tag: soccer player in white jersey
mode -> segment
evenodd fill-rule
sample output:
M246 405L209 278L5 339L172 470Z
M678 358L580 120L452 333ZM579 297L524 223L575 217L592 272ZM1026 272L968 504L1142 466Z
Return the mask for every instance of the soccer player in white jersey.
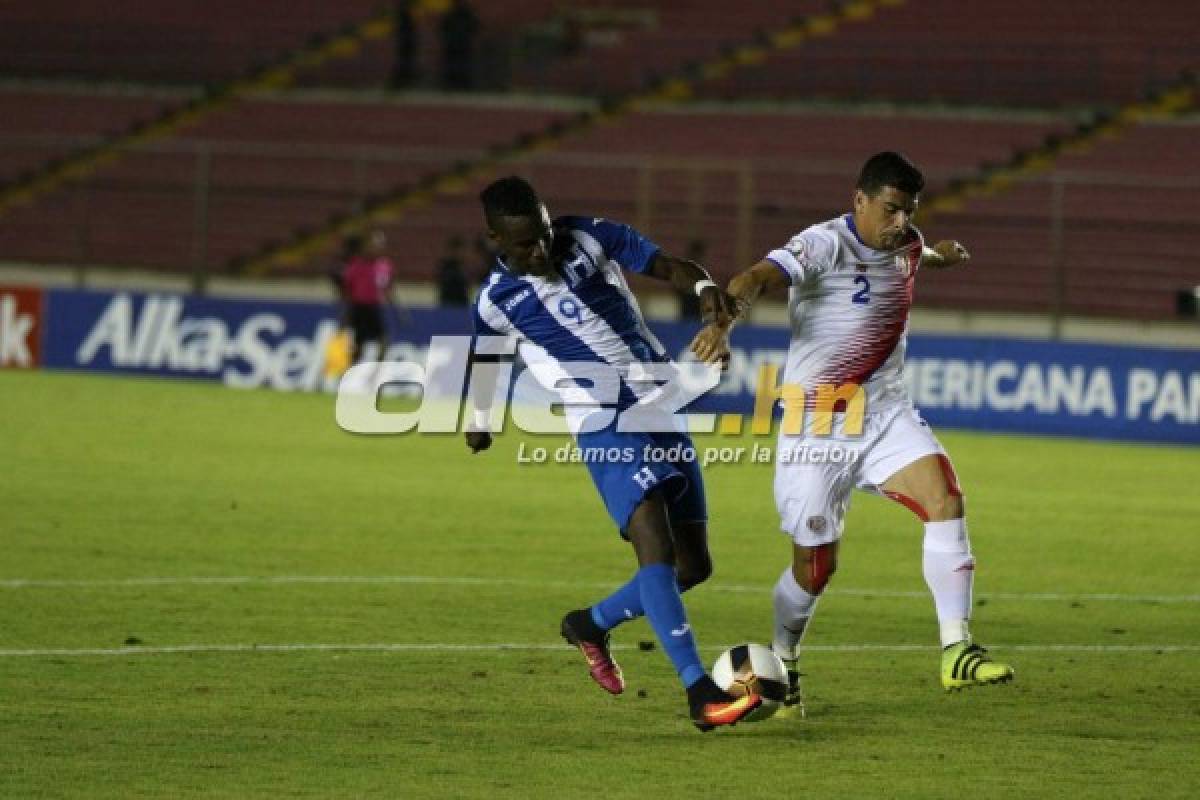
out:
M761 705L761 696L751 693L736 697L718 688L701 662L680 593L704 581L711 572L703 481L689 436L674 430L647 430L619 424L659 396L643 377L651 366L670 373L672 361L644 321L623 276L625 270L671 282L677 289L696 292L709 319L729 319L734 303L696 262L672 257L627 225L595 217L567 216L552 219L530 183L516 176L492 182L480 195L489 236L500 253L480 290L473 312L476 336L514 340L534 376L549 390L559 392L561 379L581 376L569 369L587 368L583 381L608 373L617 391L614 405L617 413L605 423L603 410L567 408L567 422L581 450L625 454L612 460L586 460L587 468L620 534L632 544L639 568L627 583L591 606L566 613L559 627L564 638L582 652L593 680L611 694L622 694L626 683L609 649L609 632L626 621L645 615L684 685L693 722L701 731L736 723ZM472 385L476 419L465 440L472 452L484 451L492 444L487 420L495 381L478 380L490 371L477 367L488 360L483 340L476 339Z
M783 425L779 436L774 488L782 529L793 541L792 563L783 571L774 590L775 625L772 648L787 664L792 686L789 703L800 704L798 659L800 643L821 595L836 568L844 518L853 488L879 493L905 505L924 523L923 573L934 600L942 644L941 683L948 690L1012 680L1013 668L995 661L971 639L968 629L975 562L969 544L962 494L951 463L937 439L912 405L902 378L906 333L916 274L920 267L940 269L967 262L966 248L954 241L940 241L930 249L911 222L925 181L919 170L901 154L885 152L872 156L862 168L853 197L853 212L810 227L755 265L735 276L728 286L742 316L764 291L788 289L791 338L783 382L806 412L800 425ZM702 360L715 363L728 359L731 322L717 321L699 332L692 348ZM835 407L830 434L821 428L832 420L814 411L814 398L824 388L825 396L851 400ZM859 426L848 412L859 401L864 412ZM842 449L841 459L826 458L834 447Z

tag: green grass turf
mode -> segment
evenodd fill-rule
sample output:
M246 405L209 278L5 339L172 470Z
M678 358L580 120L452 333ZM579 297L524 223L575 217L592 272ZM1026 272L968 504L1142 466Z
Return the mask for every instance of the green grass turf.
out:
M691 729L673 673L663 654L635 649L653 635L642 620L617 632L630 691L613 699L591 685L576 653L554 647L559 616L628 577L635 561L611 528L582 466L516 466L517 434L505 435L489 453L470 457L457 436L358 437L335 428L331 397L235 391L197 383L0 372L0 436L6 467L0 493L0 661L0 797L899 797L1195 797L1200 717L1197 585L1200 451L1185 449L943 432L968 493L978 571L975 633L1018 670L1015 684L945 696L936 684L936 628L920 574L920 526L901 508L863 494L855 497L838 575L809 634L807 720L772 720L702 735ZM707 470L716 576L686 598L706 659L726 645L770 636L769 587L787 559L788 543L776 530L770 467L741 464ZM133 637L145 648L177 645L509 643L547 647L491 652L441 650L212 652L124 655L14 655L15 650L118 648ZM13 579L90 582L174 576L426 576L435 582L14 584ZM1052 644L1149 647L1143 650L1051 651ZM831 649L860 644L918 647L873 651Z

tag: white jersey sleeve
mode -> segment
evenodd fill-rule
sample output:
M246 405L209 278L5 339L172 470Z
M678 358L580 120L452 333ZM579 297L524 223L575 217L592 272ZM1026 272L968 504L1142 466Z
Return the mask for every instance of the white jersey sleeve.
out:
M772 250L766 258L776 264L788 277L792 285L800 284L828 272L837 261L838 239L827 231L814 226L794 236L785 247Z

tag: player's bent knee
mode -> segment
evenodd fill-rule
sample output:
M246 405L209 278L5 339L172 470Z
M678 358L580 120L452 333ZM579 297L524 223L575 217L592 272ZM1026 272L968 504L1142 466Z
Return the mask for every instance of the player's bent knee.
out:
M702 562L677 565L677 582L681 591L685 591L702 583L711 577L713 569L711 559L706 559Z
M962 518L964 511L964 506L961 495L950 493L945 493L928 500L924 505L928 515L928 521L942 521Z

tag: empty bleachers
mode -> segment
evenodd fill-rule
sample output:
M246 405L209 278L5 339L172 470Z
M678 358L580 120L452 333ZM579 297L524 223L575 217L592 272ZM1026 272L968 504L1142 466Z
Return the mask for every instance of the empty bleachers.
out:
M1195 5L1187 0L1149 0L1135 4L1120 2L1080 2L1046 3L1039 0L1019 0L980 7L951 0L924 0L882 10L870 24L844 27L837 37L806 42L802 47L779 54L764 65L743 70L705 88L706 95L719 98L818 97L906 102L1053 107L1129 102L1138 98L1148 84L1172 80L1181 70L1200 66L1200 40L1195 33L1200 22Z
M738 4L735 13L724 0L694 0L690 2L639 2L635 0L618 0L614 2L586 2L571 5L580 23L582 46L575 55L547 63L528 63L512 77L516 88L596 95L614 95L642 89L649 79L677 72L682 66L716 57L726 48L753 42L759 34L780 28L795 17L825 11L830 5L823 0L804 0L783 4L766 0L747 0ZM605 13L611 21L605 25Z
M870 18L841 25L834 36L817 37L700 88L706 96L719 99L784 98L880 99L885 101L1052 107L1122 102L1135 99L1149 83L1172 79L1180 70L1200 66L1196 5L1186 0L1146 0L1142 3L1022 0L982 6L947 0L923 0L878 8ZM229 0L164 3L136 0L106 5L47 0L38 4L0 3L0 74L194 84L228 80L305 43L311 37L365 18L385 4L378 0L233 2ZM733 8L718 0L586 0L568 5L545 0L475 2L482 25L479 39L480 85L593 95L613 95L641 88L651 76L669 73L784 27L791 19L828 12L827 0L804 0L783 4L761 0L746 0ZM300 77L305 84L376 87L386 84L392 61L392 42L386 37L371 42L347 59ZM439 41L437 17L428 16L418 21L418 59L428 85L436 82ZM531 54L534 33L555 28L577 44L573 54Z
M184 0L170 3L153 0L123 0L117 3L83 3L72 0L42 0L36 3L0 3L0 73L30 77L61 77L193 84L226 81L303 44L310 36L365 18L380 4L375 0L340 0L336 3L317 0L265 0L249 3L232 0Z
M110 4L84 3L73 0L46 0L36 3L0 3L0 74L30 78L75 78L143 83L210 84L231 80L304 44L315 35L332 33L394 4L386 0L265 0L249 3L232 0L180 0L173 2L130 0ZM302 78L307 83L373 87L385 85L393 57L390 37L369 41L344 64L332 64ZM551 0L492 0L473 4L484 35L502 35L551 14L559 5ZM418 46L422 60L432 66L439 45L436 15L418 19Z
M199 265L217 274L270 241L278 242L375 197L577 112L517 102L338 100L322 97L260 98L220 111L180 138L138 149L109 167L0 217L0 260L128 265L188 271ZM861 113L807 110L744 111L680 109L641 113L587 130L553 149L495 169L530 175L556 213L594 213L636 223L671 252L684 253L692 240L703 239L713 271L724 278L806 226L848 209L854 175L866 154L888 148L904 151L926 170L932 195L986 162L1003 162L1016 149L1029 148L1068 125L1056 115L969 118L923 113ZM918 303L939 307L1047 311L1061 304L1066 311L1153 319L1170 316L1175 288L1200 282L1190 257L1200 243L1196 185L1195 124L1146 123L1060 159L1055 174L1030 179L994 196L972 197L959 211L940 213L925 227L928 239L959 238L976 254L970 269L926 276L918 288ZM0 109L9 109L3 134L29 142L52 130L47 147L108 133L158 109L168 98L74 94L51 99L31 90L0 92ZM387 227L404 278L428 281L447 237L480 231L475 186L417 209ZM1052 180L1062 179L1062 226L1054 227ZM23 166L8 152L0 167L12 174ZM296 269L314 274L327 267L324 257Z
M0 134L3 138L3 145L0 149L0 183L10 181L52 159L66 155L85 141L119 132L136 122L152 118L173 101L171 97L162 95L120 95L79 92L51 92L18 89L0 92Z
M1197 136L1196 124L1146 123L1133 127L1119 138L1102 139L1087 150L1062 157L1054 171L991 197L974 198L959 212L938 216L935 228L971 243L984 259L963 272L939 275L922 286L922 300L938 305L983 308L998 305L1038 311L1054 310L1060 290L1063 310L1072 313L1162 319L1173 314L1175 291L1200 282L1200 270L1193 256L1200 244L1200 160L1191 144ZM1061 182L1062 226L1056 229L1053 222L1054 182ZM1059 267L1063 277L1061 291L1058 286Z
M530 108L495 107L485 111L459 104L313 101L300 102L259 99L234 106L202 121L184 137L136 149L90 176L0 216L0 260L68 261L187 270L199 261L215 272L224 269L229 259L250 254L267 241L283 241L301 226L318 224L334 213L350 213L369 197L447 167L460 159L477 158L490 146L508 141L523 132L540 130L563 113ZM115 118L135 112L125 98L116 98ZM61 129L50 120L49 130Z

